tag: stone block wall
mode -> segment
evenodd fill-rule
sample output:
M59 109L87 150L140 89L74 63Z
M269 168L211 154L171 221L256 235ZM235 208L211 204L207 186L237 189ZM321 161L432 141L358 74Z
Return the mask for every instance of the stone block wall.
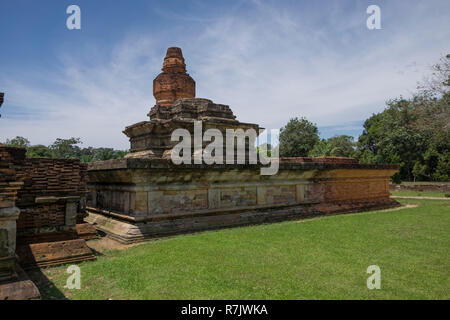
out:
M86 189L86 167L77 160L69 159L26 159L26 149L0 146L0 299L30 299L39 298L39 291L21 268L66 263L73 263L81 261L95 259L95 257L82 239L77 239L76 227L77 213L84 209Z
M86 183L87 175L86 170L87 166L83 164L77 159L54 159L32 158L16 163L17 179L23 181L24 184L18 195L17 205L21 211L17 227L19 236L37 234L65 231L74 231L76 222L76 214L84 212L86 192L87 188ZM75 217L68 217L68 215L75 215Z
M15 163L22 162L25 158L25 149L21 148L16 148L10 147L0 146L0 208L4 208L11 207L15 206L15 202L17 199L17 191L22 187L23 183L18 181L15 168Z
M258 165L218 165L214 166L200 165L186 165L176 166L167 161L127 158L89 164L89 192L87 204L89 216L86 220L119 241L128 242L139 241L145 238L176 233L230 226L283 220L317 214L328 214L338 212L347 212L390 207L398 205L395 201L389 198L389 178L398 170L398 166L358 164L354 159L342 158L302 158L282 160L277 174L272 176L261 176Z
M119 213L132 217L147 217L160 214L173 214L214 209L230 209L257 206L275 206L309 202L310 203L385 198L389 198L389 178L396 170L396 166L382 165L360 165L355 159L343 158L281 158L280 169L277 175L262 177L258 170L249 166L227 166L207 168L179 166L170 166L165 169L151 168L151 160L125 159L103 163L104 169L99 170L100 163L90 165L90 192L88 198L88 207ZM125 164L121 171L115 164L120 162Z
M17 177L14 164L16 160L23 160L25 156L25 150L20 148L15 148L0 146L0 283L6 281L17 278L15 253L16 247L16 221L19 215L19 209L14 205L17 198L17 194L23 183L17 181Z

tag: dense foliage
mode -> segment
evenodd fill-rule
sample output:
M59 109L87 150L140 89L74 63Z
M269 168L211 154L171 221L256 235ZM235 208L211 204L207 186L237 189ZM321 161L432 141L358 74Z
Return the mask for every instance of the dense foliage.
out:
M314 145L314 148L310 151L309 156L327 156L346 157L350 157L354 156L355 152L355 147L356 145L354 141L354 137L346 135L339 135L326 139L322 139Z
M353 143L353 137L343 135L325 139L319 140L317 127L306 119L291 119L287 125L281 130L280 139L280 156L336 156L355 157L362 163L383 163L398 164L402 167L394 179L397 183L402 180L416 180L449 181L450 174L450 54L441 59L439 63L433 66L431 76L418 86L419 91L409 99L399 98L388 101L385 110L373 115L364 122L364 129L357 142Z
M281 128L279 137L280 147L279 153L281 157L307 156L309 152L313 149L314 145L319 142L318 128L315 124L302 117L301 119L295 118L291 119L285 127Z
M402 167L393 179L397 182L402 180L449 181L450 175L450 55L446 55L432 69L432 74L419 85L418 92L408 99L402 97L388 101L385 110L373 115L364 122L364 129L357 142L353 142L353 137L345 135L336 136L326 139L320 139L317 126L305 118L293 118L280 130L279 145L274 147L279 149L279 156L284 157L309 156L330 156L355 157L362 163L383 163L398 164ZM49 146L39 145L31 145L28 139L21 137L5 141L5 145L26 147L28 157L58 158L78 158L84 162L121 158L128 152L107 148L80 148L81 142L79 138L59 139ZM257 152L262 152L270 155L274 150L269 144L264 144L257 147Z
M28 139L19 136L10 140L9 139L3 144L10 146L23 147L27 148L27 156L31 158L77 158L84 162L88 162L113 159L122 158L127 154L127 151L115 150L111 148L92 148L94 147L82 148L77 145L82 144L79 138L62 139L58 138L54 143L49 146L39 145L31 145Z
M401 180L424 180L447 181L450 176L450 133L448 125L450 118L450 94L448 93L439 99L429 100L421 95L408 100L398 99L388 102L388 107L382 112L374 115L365 121L363 134L358 138L358 149L357 156L362 163L397 163L402 166L397 178Z
M421 180L448 181L450 177L450 80L450 55L448 55L433 67L432 76L419 86L419 91L410 99L399 98L387 102L387 108L382 112L371 116L364 124L364 130L358 141L358 151L356 156L361 162L372 163L397 163L401 165L400 171L394 180Z

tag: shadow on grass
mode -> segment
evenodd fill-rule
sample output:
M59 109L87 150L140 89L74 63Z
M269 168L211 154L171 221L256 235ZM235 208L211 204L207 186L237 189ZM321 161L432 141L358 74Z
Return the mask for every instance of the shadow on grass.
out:
M35 268L36 269L26 270L29 277L35 284L38 288L40 292L42 300L68 300L64 293L58 289L56 285L49 279L41 269Z
M58 289L58 288L54 283L47 275L44 270L52 271L53 267L49 267L47 268L35 268L27 270L27 274L29 277L35 284L38 288L40 292L42 300L69 300L70 296L66 296L64 292ZM104 254L97 250L90 248L96 257L103 256Z
M92 252L96 257L103 256L105 255L101 252L91 247L90 248Z

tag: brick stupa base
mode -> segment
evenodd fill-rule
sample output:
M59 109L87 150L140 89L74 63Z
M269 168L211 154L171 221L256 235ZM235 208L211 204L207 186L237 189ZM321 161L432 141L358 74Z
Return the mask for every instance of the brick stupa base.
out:
M86 220L100 230L106 233L112 238L124 243L138 242L149 238L204 230L305 218L321 215L361 211L394 207L400 205L389 195L389 177L397 171L397 167L390 165L368 165L358 164L354 159L324 158L281 159L280 169L277 175L269 176L261 176L258 167L249 165L237 166L176 166L167 161L154 161L146 159L122 159L94 163L89 166L90 192L87 209L89 215Z

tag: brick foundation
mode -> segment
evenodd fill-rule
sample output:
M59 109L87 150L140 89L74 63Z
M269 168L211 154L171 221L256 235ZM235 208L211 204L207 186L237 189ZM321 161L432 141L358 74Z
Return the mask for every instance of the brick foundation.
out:
M358 164L355 159L336 158L301 158L282 160L278 174L271 176L261 176L258 165L217 165L213 166L201 165L174 165L169 161L158 161L128 158L89 164L89 194L87 204L88 216L87 221L116 240L126 243L145 240L149 238L181 233L302 218L319 215L359 211L398 206L397 202L389 197L389 177L397 171L397 166L387 165L368 165Z

